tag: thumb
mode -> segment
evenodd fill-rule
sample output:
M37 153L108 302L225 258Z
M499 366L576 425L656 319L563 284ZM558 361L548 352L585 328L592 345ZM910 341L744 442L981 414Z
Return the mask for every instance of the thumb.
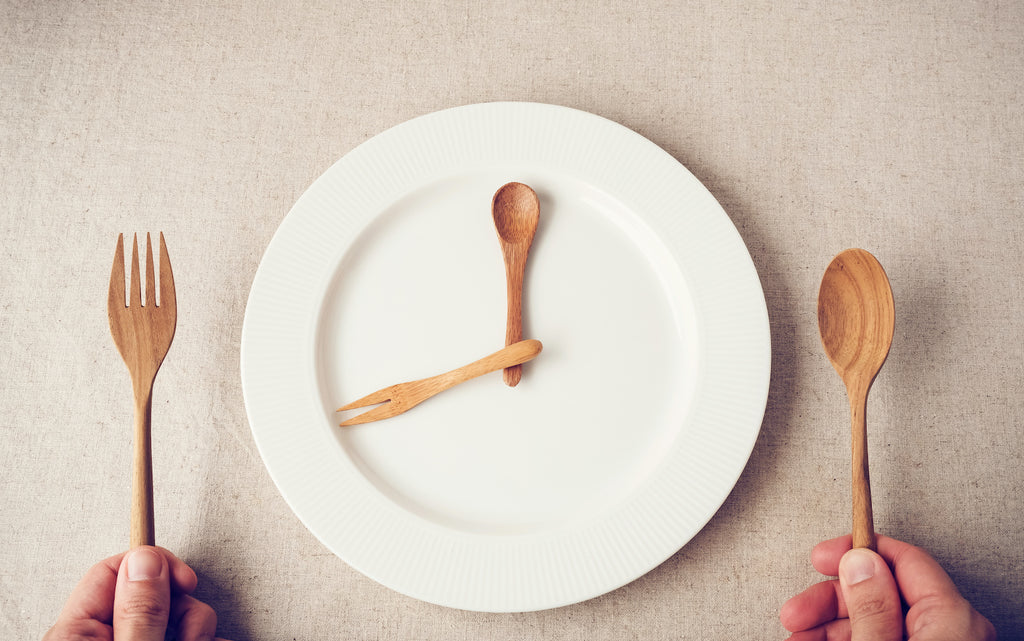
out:
M165 556L154 547L140 546L129 551L122 561L118 574L114 600L113 621L114 638L120 641L164 641L170 609L170 583L168 565Z
M845 553L839 564L839 579L851 626L851 641L901 641L903 637L903 615L900 597L895 580L886 563L878 554L863 548L855 548Z

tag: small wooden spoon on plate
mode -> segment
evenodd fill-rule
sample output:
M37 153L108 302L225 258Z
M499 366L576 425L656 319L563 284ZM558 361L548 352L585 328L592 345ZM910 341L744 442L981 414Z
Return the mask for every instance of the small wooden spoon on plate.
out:
M507 296L506 346L522 340L522 293L527 257L539 222L539 200L533 189L523 183L511 182L498 189L492 200L492 214L503 254L506 272ZM522 365L516 365L503 370L503 379L507 386L516 386L521 380Z
M893 337L895 317L892 291L884 270L875 257L863 249L848 249L835 257L824 273L818 296L818 321L821 338L826 354L845 384L849 399L851 415L852 449L853 546L876 549L871 501L867 444L866 409L868 391L887 357Z

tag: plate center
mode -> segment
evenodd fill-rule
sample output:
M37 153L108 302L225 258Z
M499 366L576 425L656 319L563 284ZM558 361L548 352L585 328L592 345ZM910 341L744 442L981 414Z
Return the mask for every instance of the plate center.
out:
M568 522L590 518L618 504L645 482L676 443L692 398L699 364L694 310L677 265L637 213L583 181L571 177L512 170L486 171L438 180L406 195L375 217L342 253L324 298L318 327L316 366L327 424L344 454L379 492L397 505L443 526L476 533L511 534L549 530ZM336 423L358 413L335 414L336 407L385 386L438 374L490 354L505 345L505 279L501 251L490 214L493 191L512 179L532 185L541 200L541 221L529 259L524 288L524 337L542 340L545 350L524 368L522 383L506 388L498 371L457 386L393 419L339 429Z

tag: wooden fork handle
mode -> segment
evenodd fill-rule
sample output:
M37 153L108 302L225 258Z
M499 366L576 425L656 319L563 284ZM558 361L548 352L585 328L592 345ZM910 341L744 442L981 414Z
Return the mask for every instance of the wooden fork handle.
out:
M529 361L538 355L543 347L540 341L533 339L528 339L517 342L473 363L423 381L427 384L423 387L431 392L423 397L424 399L459 384L487 373Z
M853 547L875 550L877 545L874 527L869 472L866 415L867 392L859 393L850 391L851 426L852 484L852 505L853 509L852 538Z
M151 434L152 386L147 389L135 389L132 487L131 510L130 543L132 548L142 545L151 546L155 544Z

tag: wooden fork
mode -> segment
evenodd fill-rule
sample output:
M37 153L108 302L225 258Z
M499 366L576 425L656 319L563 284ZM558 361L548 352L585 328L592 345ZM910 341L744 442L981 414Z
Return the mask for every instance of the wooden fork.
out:
M160 301L157 305L154 262L150 234L146 234L146 297L142 300L137 236L133 237L131 264L130 300L126 306L123 234L118 237L109 286L108 312L111 335L131 375L134 398L134 440L130 546L155 544L151 445L151 418L153 382L172 341L176 325L176 300L173 276L162 231L160 237Z
M526 362L536 357L543 348L539 340L528 339L515 343L470 364L445 373L428 378L389 386L343 406L336 411L340 412L380 404L379 406L341 423L342 428L392 417L405 412L427 399L458 384L490 372Z

